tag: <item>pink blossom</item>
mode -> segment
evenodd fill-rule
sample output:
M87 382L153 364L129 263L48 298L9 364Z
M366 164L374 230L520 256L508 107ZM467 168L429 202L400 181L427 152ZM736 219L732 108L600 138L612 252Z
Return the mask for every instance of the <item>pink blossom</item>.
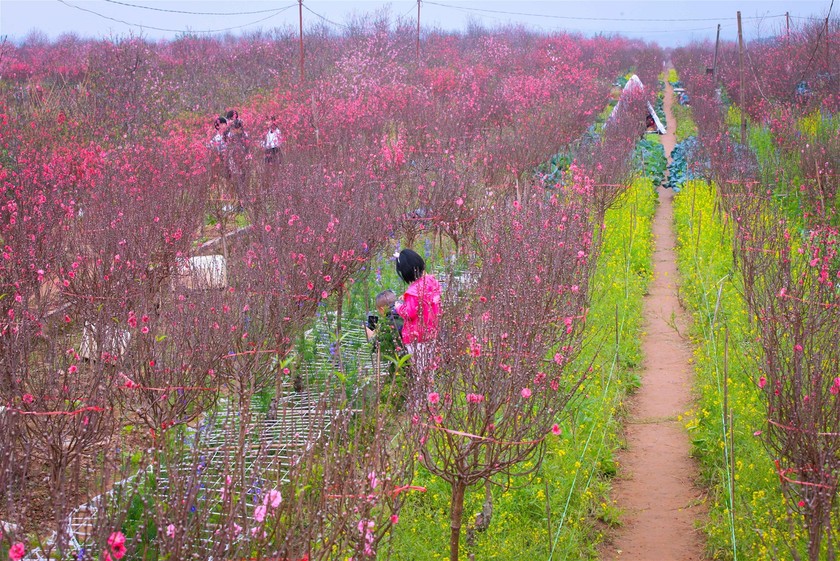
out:
M526 387L521 390L521 394L524 399L527 399L531 397L532 393L530 389Z
M108 538L107 542L110 547L114 547L116 545L124 545L125 541L125 536L121 531L117 531L112 533Z
M759 388L764 388L766 385L767 381L766 377L762 376L761 375L758 382Z
M476 404L482 402L484 399L484 395L470 393L466 395L466 402Z
M263 505L269 506L273 509L278 508L281 503L282 499L280 491L272 489L267 492L263 498Z
M399 520L399 516L396 514L392 514L390 518L391 523L393 524L397 524Z
M111 549L111 551L117 560L121 559L126 555L125 540L125 535L120 531L112 533L108 539L107 542Z
M562 430L559 425L556 423L552 425L551 431L554 435L558 436L562 434Z
M329 295L327 291L322 291L321 296L324 299L328 298Z
M168 524L166 533L168 537L173 538L175 537L176 529L175 525L173 524Z
M436 404L439 402L440 398L439 394L436 392L430 392L427 397L430 404Z
M20 561L25 554L25 545L21 542L16 542L9 550L9 559L13 561Z
M231 476L227 474L225 484L222 489L221 492L221 499L224 501L227 495L227 491L232 482Z
M266 514L268 508L264 505L258 505L254 511L254 518L257 523L261 523L264 521Z
M34 402L34 397L32 394L26 393L27 394L23 394L22 399L24 403L30 404Z

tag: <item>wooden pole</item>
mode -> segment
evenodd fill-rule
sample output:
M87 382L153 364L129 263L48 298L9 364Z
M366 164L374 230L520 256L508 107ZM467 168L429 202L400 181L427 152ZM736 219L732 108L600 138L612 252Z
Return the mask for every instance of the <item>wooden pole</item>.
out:
M786 37L789 43L790 33L790 15L787 11L785 15L786 19Z
M740 83L739 100L741 120L740 127L740 141L742 145L746 145L746 123L745 98L744 58L744 45L742 27L741 12L737 11L737 20L739 47L739 69Z
M717 84L717 74L718 76L717 66L718 56L720 40L720 34L721 24L717 24L717 30L716 41L714 54L713 65L713 80L716 87Z
M300 41L299 39L300 53L299 67L300 75L300 81L303 82L304 80L304 55L303 32L303 17L302 13L303 7L303 0L299 0L299 11L300 33Z
M420 59L420 35L421 31L420 22L421 0L417 0L417 28L416 47L416 51L418 62Z

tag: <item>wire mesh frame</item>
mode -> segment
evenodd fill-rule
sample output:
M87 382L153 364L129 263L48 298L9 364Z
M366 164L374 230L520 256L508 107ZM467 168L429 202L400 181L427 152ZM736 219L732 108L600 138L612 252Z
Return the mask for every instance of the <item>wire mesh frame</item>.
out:
M306 380L307 389L296 388L292 378L284 382L276 399L278 405L277 414L272 418L259 411L244 431L249 435L243 447L246 481L252 481L256 487L262 482L261 474L275 472L280 482L288 482L288 473L310 448L329 435L333 420L340 414L352 412L352 405L368 385L375 383L378 376L387 371L387 364L380 362L376 365L365 334L358 321L342 320L342 331L344 335L336 345L332 344L327 322L319 322L305 334L314 345L316 358L300 366L297 374ZM224 467L236 464L238 449L226 445L234 435L239 438L238 416L229 399L223 398L215 410L205 416L205 422L189 432L185 443L191 451L174 469L196 481L200 478L201 501L208 505L221 505L227 483L224 476ZM72 510L66 519L64 531L70 548L81 551L91 537L100 513L119 502L120 498L137 492L153 472L153 465L115 483L111 488ZM343 387L330 383L338 368L356 373L348 396ZM158 500L167 500L170 482L168 473L161 472L156 482ZM29 551L24 559L28 561L46 561L50 559L39 546ZM209 544L214 536L214 528L207 528L202 542ZM251 411L258 411L261 406L252 398ZM51 545L58 538L54 533L46 542Z

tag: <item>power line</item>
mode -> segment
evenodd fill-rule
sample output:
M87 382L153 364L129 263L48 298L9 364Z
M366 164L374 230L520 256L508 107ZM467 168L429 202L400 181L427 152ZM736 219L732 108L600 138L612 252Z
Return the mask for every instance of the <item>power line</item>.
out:
M349 30L349 26L332 21L320 14L315 12L308 7L304 4L302 4L303 8L305 9L317 17L318 17L326 22L338 27L342 27Z
M424 3L444 7L469 11L482 12L509 15L557 19L587 21L607 21L630 22L688 22L711 21L719 21L724 18L644 18L619 18L597 17L567 16L509 11L467 7L441 3L428 0L424 0ZM748 17L741 19L768 19L785 17L785 14Z
M808 20L814 21L818 21L822 22L826 19L823 17L809 16L799 16L791 15L790 17L793 19Z
M652 33L674 33L698 31L717 30L717 25L706 27L677 29L640 31L630 30L624 30L608 31L611 33L643 33L647 34ZM732 27L737 24L721 24L721 28Z
M239 29L247 27L263 22L276 16L295 5L293 4L276 10L270 15L252 22L241 25L224 28L209 30L200 30L180 29L162 28L148 25L129 22L108 16L92 10L68 3L64 0L56 0L60 3L66 6L90 13L102 18L129 26L158 31L181 33L217 33Z
M670 29L638 30L625 29L617 30L601 29L595 30L599 33L632 34L663 34L714 30L718 26L704 26L706 27ZM490 10L482 10L474 9L458 6L453 6L441 4L427 0L423 0L425 4L432 4L466 12L474 11L493 12L498 14L544 16L535 14L523 14ZM564 31L591 33L594 31L578 28L559 28ZM500 16L481 14L481 17L489 17L497 20L501 20ZM668 20L637 20L648 22L670 21ZM606 18L607 21L635 21L633 20L618 20ZM722 24L722 27L732 27L736 24ZM569 18L576 19L589 20L598 18ZM679 21L696 21L694 20L676 20ZM543 17L555 17L547 15ZM557 19L562 16L556 16Z
M820 38L824 29L822 26L821 26L816 39L814 47L811 54L808 62L798 81L798 82L802 82L810 67L812 63L817 52L818 48L820 44ZM834 3L835 0L831 0L827 15L825 20L829 20L830 18ZM826 42L830 39L826 36Z
M402 17L404 18L410 14L414 14L416 11L415 7L413 5Z
M140 5L114 0L103 0L106 2L110 3L134 8L143 9L161 12L174 13L193 15L222 16L250 15L274 12L278 9L274 8L262 10L241 12L204 12L186 11L153 7Z

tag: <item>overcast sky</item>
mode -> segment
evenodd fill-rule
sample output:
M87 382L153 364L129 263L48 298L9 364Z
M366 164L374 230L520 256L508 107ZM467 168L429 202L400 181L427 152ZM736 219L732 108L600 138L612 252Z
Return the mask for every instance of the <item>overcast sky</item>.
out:
M566 30L591 35L597 33L617 34L654 41L664 46L675 46L695 40L714 39L717 23L721 23L721 37L727 39L736 39L736 11L741 10L747 39L765 37L784 30L786 12L790 13L792 26L800 24L807 18L825 18L831 0L789 0L785 1L737 0L702 1L694 0L586 1L576 0L534 1L512 0L505 1L423 0L420 13L421 27L453 30L464 29L471 21L488 28L508 24L522 24L533 29L548 31ZM131 32L153 39L173 39L181 32L228 31L235 34L252 30L290 27L297 30L299 23L298 0L242 0L234 1L194 0L0 0L0 33L16 43L37 29L51 39L67 33L96 38L124 36ZM343 0L303 0L304 27L325 22L337 29L352 16L387 9L392 18L403 17L415 23L417 15L417 0L365 1ZM831 17L836 17L840 7L836 5ZM228 15L211 15L212 11Z

